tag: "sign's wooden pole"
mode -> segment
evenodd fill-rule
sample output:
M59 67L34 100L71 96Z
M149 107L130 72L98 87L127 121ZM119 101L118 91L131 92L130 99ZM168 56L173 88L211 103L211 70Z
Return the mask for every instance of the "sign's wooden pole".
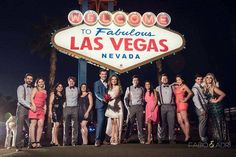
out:
M81 59L79 59L78 62L78 87L83 83L87 83L87 62L85 60ZM81 12L83 13L88 10L88 0L83 0L81 7Z

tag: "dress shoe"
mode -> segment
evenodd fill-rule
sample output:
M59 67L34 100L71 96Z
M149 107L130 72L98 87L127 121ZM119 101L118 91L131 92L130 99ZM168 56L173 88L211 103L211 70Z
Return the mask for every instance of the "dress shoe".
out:
M16 151L17 152L21 151L21 149L19 148L17 148Z
M97 147L101 146L100 140L99 142L98 139L95 143L95 147Z
M109 142L105 140L103 142L104 145L110 145L110 142Z
M145 141L144 140L140 140L140 144L145 144Z
M176 144L176 141L172 140L170 140L169 144Z
M127 139L123 139L122 144L127 144L128 142L128 140Z
M158 144L163 144L163 141L162 140L158 140Z

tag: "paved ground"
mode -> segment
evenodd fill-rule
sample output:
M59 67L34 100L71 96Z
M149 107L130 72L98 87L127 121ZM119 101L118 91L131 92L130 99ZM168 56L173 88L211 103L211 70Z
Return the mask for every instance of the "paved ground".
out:
M5 150L7 149L0 149L0 156L3 157L61 157L77 157L75 156L84 157L123 157L127 156L136 157L190 157L207 157L211 156L218 157L235 157L236 153L236 148L232 147L227 149L211 148L191 148L186 144L177 144L173 145L167 144L154 144L150 145L132 144L122 144L117 146L105 145L97 148L92 145L84 146L70 147L72 146L64 147L47 147L39 149L24 150L19 152L15 152L15 149Z

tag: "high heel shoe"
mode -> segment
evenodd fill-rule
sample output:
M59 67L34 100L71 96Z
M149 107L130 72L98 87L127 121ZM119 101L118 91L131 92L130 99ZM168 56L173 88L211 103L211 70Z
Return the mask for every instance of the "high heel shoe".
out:
M152 144L153 140L152 142L152 139L148 140L147 141L145 144Z
M112 138L111 141L111 145L117 145L118 143L118 141L114 138Z
M153 140L152 133L150 139L149 138L145 144L150 144L154 141Z
M56 144L54 143L54 146L60 146L59 142L58 144Z
M190 141L190 137L186 138L185 138L184 142L189 142Z
M55 146L55 143L51 141L50 144L50 146Z
M36 142L36 147L38 148L42 148L42 144L41 146L40 142Z
M28 144L28 149L35 149L37 146L37 142L30 142L29 146Z

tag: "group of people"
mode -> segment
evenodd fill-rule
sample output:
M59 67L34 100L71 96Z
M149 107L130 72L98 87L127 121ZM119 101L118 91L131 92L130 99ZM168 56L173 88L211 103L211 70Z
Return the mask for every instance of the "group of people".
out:
M150 81L146 81L142 88L139 77L135 74L132 78L132 85L126 88L125 94L123 91L120 80L117 75L111 75L108 79L108 72L102 68L99 72L100 79L94 83L94 95L89 89L86 83L82 83L79 88L75 86L76 82L76 77L70 77L67 79L68 85L65 89L61 83L57 83L54 89L48 96L45 87L45 82L43 78L37 78L34 86L32 86L33 78L32 74L26 74L24 80L24 84L19 86L17 90L18 103L17 107L16 116L17 128L16 145L17 151L23 147L22 136L21 134L25 123L29 124L29 142L31 148L38 148L42 147L40 142L44 125L44 122L47 111L46 99L49 97L48 114L53 123L51 145L59 146L58 133L60 123L63 122L63 146L71 145L75 147L78 143L78 133L80 128L83 144L88 144L88 130L87 125L92 119L91 113L95 103L96 115L96 131L95 146L100 146L107 143L112 145L116 145L122 142L127 143L136 120L137 124L138 138L141 144L151 144L155 135L153 133L153 124L158 125L158 134L157 136L159 144L167 140L171 143L175 143L175 124L176 118L185 136L184 141L189 141L190 137L190 127L188 117L188 101L192 98L195 106L199 121L199 134L201 141L205 142L208 140L207 133L207 127L209 123L212 133L212 139L218 141L225 141L229 140L227 126L225 121L222 100L225 96L224 92L220 89L213 73L209 73L204 77L196 74L195 83L191 90L184 82L183 76L176 75L176 82L169 84L168 76L162 73L161 80L161 84L155 89ZM121 137L123 128L124 116L124 105L127 110L127 117L126 121L127 125L123 141ZM147 126L147 138L143 130L144 124L144 120ZM121 98L124 93L124 99ZM71 139L69 136L71 131Z

